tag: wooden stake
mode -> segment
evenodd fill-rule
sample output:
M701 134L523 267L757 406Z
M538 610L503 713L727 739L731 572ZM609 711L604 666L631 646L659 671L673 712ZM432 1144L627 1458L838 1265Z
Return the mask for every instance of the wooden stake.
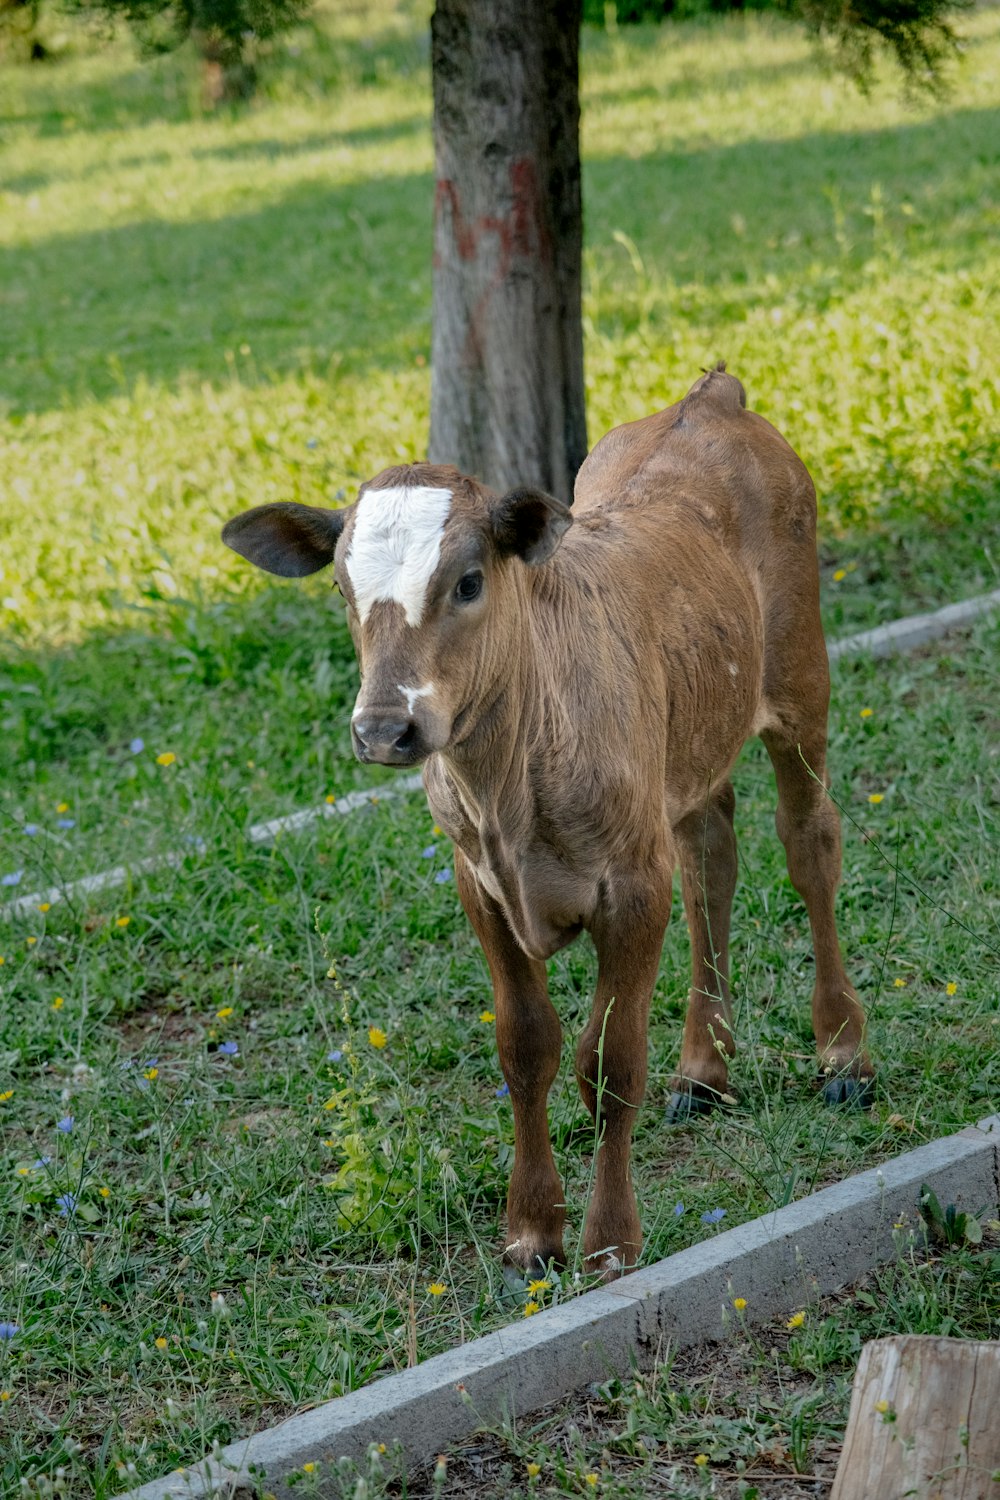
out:
M865 1344L855 1377L847 1429L830 1500L978 1500L1000 1500L1000 1342L979 1342L945 1337L904 1335Z

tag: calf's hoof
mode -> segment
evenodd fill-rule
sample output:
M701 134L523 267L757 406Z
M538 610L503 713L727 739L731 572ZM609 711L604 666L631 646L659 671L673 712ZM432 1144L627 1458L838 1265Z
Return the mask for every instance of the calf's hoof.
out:
M875 1095L875 1079L873 1075L868 1075L858 1078L848 1074L827 1075L821 1074L818 1080L823 1101L827 1106L836 1107L841 1106L858 1110L864 1110L873 1106Z
M715 1108L723 1106L727 1101L727 1097L703 1084L693 1081L682 1083L680 1087L673 1090L668 1101L665 1112L665 1122L670 1125L678 1125L686 1123L694 1117L708 1113Z

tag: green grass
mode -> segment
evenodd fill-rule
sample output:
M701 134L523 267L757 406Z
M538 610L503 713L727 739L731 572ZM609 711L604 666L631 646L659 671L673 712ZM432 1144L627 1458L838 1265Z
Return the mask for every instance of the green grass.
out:
M123 41L97 51L76 31L57 65L0 71L0 873L21 872L13 896L170 849L184 864L0 928L0 1239L0 1314L22 1330L0 1353L0 1494L25 1475L41 1492L63 1466L69 1495L107 1497L236 1435L524 1313L497 1273L512 1130L496 1064L487 978L420 796L401 797L260 848L246 838L250 824L374 779L349 759L348 716L356 681L345 624L324 583L264 584L217 542L223 518L266 498L333 502L386 462L421 455L427 428L432 164L424 7L328 12L273 50L261 100L243 113L202 118L189 58L138 64ZM800 34L759 16L584 37L587 348L591 437L684 391L701 365L723 356L811 464L822 498L825 619L834 634L997 585L995 285L999 256L986 191L998 148L990 84L1000 62L998 12L970 15L968 53L951 100L907 110L885 82L865 101L822 71ZM833 792L846 811L842 928L851 971L868 1004L882 1094L871 1116L821 1112L812 1094L808 943L773 833L771 776L758 746L746 752L737 783L743 868L734 926L740 1105L727 1116L671 1133L659 1121L679 1042L687 958L679 916L668 936L652 1019L650 1099L636 1141L649 1259L698 1241L705 1209L726 1208L724 1227L998 1108L997 624L913 657L837 667L832 732ZM567 1068L594 981L593 955L582 943L551 965L568 1055L552 1101L553 1129L571 1203L585 1197L593 1142Z

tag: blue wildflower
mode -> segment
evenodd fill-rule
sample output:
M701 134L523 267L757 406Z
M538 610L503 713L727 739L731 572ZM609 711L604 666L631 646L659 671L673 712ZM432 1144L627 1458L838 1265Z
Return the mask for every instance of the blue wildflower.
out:
M33 1165L35 1170L40 1170L46 1168L51 1162L52 1158L48 1155L43 1155L37 1159Z
M309 449L316 449L318 445L318 440L315 438L311 438L306 441L306 447Z
M57 827L61 829L68 830L74 828L76 825L76 819L64 818L57 819Z
M33 837L37 835L39 831L39 825L32 823L28 823L23 826L22 832L29 837Z
M422 858L427 859L433 858L437 851L437 846L432 844L424 849L421 856Z
M60 1132L68 1134L72 1132L74 1124L74 1117L67 1115L58 1121L56 1127Z
M0 1341L11 1341L20 1330L18 1325L9 1321L0 1321Z
M131 740L129 746L130 752L134 755L140 754L145 747L143 738L137 737Z
M217 1049L218 1053L227 1057L232 1057L238 1055L239 1051L239 1045L234 1041L228 1040L219 1044Z
M496 1098L503 1098L508 1096L510 1092L509 1086L505 1080L495 1091Z
M342 1060L343 1054L340 1049L335 1049L327 1053L326 1061L332 1063L337 1063Z
M75 1195L68 1192L59 1196L56 1200L61 1216L67 1217L73 1214L76 1210L77 1202Z
M679 1201L674 1205L673 1213L675 1217L679 1217L683 1215L685 1211L685 1206L683 1202Z
M727 1211L724 1208L718 1207L701 1214L701 1222L709 1225L713 1225L721 1221L725 1216Z
M0 886L11 887L18 885L23 877L24 871L21 869L3 875L0 879Z
M451 868L445 868L437 872L434 878L436 884L441 884L447 883L451 878L452 874Z

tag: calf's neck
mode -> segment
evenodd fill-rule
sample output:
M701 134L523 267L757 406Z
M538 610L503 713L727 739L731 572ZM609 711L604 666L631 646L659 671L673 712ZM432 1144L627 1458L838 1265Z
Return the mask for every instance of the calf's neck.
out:
M417 464L387 469L363 486L353 507L333 511L287 503L260 506L226 524L227 544L269 572L299 577L333 562L359 658L362 684L351 723L358 758L398 766L422 764L431 813L454 842L457 888L491 970L499 1054L514 1109L515 1156L508 1197L507 1260L528 1272L562 1259L565 1207L548 1131L547 1096L559 1064L561 1029L547 990L546 960L587 929L596 948L600 970L592 1013L576 1048L577 1081L602 1141L583 1236L588 1267L612 1276L637 1264L641 1225L630 1173L631 1134L646 1083L648 1015L678 864L692 949L692 984L668 1119L679 1120L720 1100L734 1048L728 976L729 922L737 870L731 767L747 738L760 735L773 764L778 790L777 824L791 879L807 907L816 957L812 1017L824 1097L830 1103L867 1101L872 1083L861 1007L843 966L833 910L840 867L839 820L825 790L829 671L820 620L814 488L803 464L769 422L747 410L743 386L720 365L667 410L615 429L599 442L578 472L573 509L528 487L499 496L451 467Z

